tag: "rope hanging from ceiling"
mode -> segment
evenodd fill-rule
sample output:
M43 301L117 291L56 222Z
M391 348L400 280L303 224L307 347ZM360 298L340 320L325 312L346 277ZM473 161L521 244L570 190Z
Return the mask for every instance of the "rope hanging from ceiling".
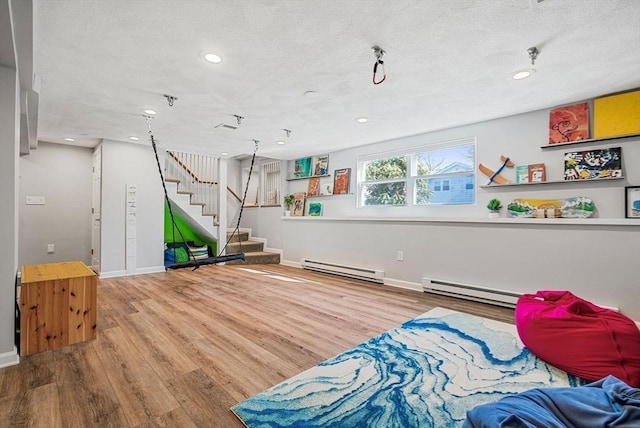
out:
M195 270L202 265L207 265L221 263L236 260L246 260L245 254L242 251L242 242L239 238L239 229L246 198L248 191L252 173L258 148L258 140L254 140L254 151L252 157L249 175L240 208L236 227L232 233L228 238L223 248L217 256L204 259L195 259L193 254L188 245L185 245L190 261L181 263L177 263L167 266L168 269L177 269L191 267ZM170 199L167 190L164 176L159 159L155 139L151 127L151 123L152 117L145 115L149 130L149 134L163 188L165 199L168 209L172 226L172 239L174 244L176 243L175 236L176 230L180 236L181 242L187 243L175 220ZM239 248L239 253L236 254L222 255L233 238L236 234L238 236ZM175 244L173 247L175 261Z

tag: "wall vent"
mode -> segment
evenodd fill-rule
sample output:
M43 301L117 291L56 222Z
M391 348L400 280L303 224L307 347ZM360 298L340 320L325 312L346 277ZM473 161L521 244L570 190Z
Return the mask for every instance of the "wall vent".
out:
M384 271L375 269L350 266L323 261L314 260L303 258L300 265L305 269L354 278L379 283L384 283Z

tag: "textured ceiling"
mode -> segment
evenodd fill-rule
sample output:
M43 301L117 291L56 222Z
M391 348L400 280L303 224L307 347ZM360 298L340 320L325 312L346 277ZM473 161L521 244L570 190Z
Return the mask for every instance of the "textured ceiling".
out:
M34 71L41 76L39 140L68 144L62 138L73 137L78 145L93 146L103 139L129 141L129 135L148 141L148 126L142 115L146 107L158 112L151 125L156 139L163 148L200 153L239 155L253 152L253 139L260 140L259 154L273 158L290 159L555 106L640 86L640 0L629 0L395 0L41 0L36 3ZM386 81L376 87L371 81L374 56L370 48L376 44L385 49ZM510 79L511 72L531 66L526 49L534 45L540 50L533 77L518 82ZM202 60L205 52L217 52L224 60L215 66ZM214 127L221 123L236 125L234 114L246 117L236 131ZM179 97L170 108L163 93ZM363 125L354 120L361 115L370 119ZM305 91L317 91L316 97L304 96ZM288 143L282 147L274 142L283 139ZM285 128L293 131L286 139Z

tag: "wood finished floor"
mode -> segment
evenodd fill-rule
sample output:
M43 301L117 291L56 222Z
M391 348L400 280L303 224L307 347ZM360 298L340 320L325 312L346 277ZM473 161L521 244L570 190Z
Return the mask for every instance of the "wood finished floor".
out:
M229 409L232 405L432 308L438 306L513 323L513 310L320 274L278 265L255 265L249 267L270 274L249 272L240 266L205 266L194 272L188 269L163 273L102 280L98 284L98 332L96 340L22 358L19 365L0 369L0 427L243 427ZM297 277L301 282L286 281Z

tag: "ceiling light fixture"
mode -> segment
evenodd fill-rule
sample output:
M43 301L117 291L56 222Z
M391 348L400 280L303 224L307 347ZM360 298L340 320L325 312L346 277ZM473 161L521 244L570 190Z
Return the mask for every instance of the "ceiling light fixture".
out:
M309 90L304 92L304 96L310 97L314 97L318 95L318 93L317 91Z
M360 117L356 118L356 120L358 123L366 123L368 122L368 118L366 117Z
M70 142L74 142L75 140L75 139L67 137L68 138L64 138L64 140Z
M223 152L222 151L221 156L228 156L228 153L227 152Z
M524 70L519 70L515 72L511 75L511 78L515 80L520 80L525 79L531 76L536 71L533 69L522 69Z
M138 141L139 139L138 137L134 136L130 136L129 139L133 141Z
M221 62L223 60L222 59L219 55L212 53L208 53L204 55L204 59L207 61L211 63L217 64Z
M285 141L279 140L281 141L277 141L276 144L280 145L284 145L286 144Z
M143 111L145 112L144 113L148 114L149 115L156 115L157 113L157 112L151 109L147 109Z

